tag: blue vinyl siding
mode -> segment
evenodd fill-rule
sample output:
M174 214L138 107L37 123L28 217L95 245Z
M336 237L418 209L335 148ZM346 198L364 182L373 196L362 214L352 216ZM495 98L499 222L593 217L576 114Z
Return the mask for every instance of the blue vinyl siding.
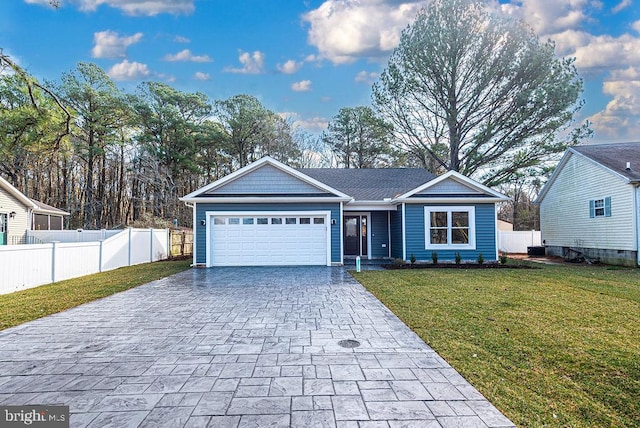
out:
M378 258L389 257L389 240L388 215L387 211L371 211L371 224L370 228L371 238L371 258ZM386 247L382 247L384 243Z
M475 216L476 250L459 250L463 260L474 261L477 259L479 253L482 252L483 256L486 261L493 261L497 260L495 236L495 204L469 204L465 206L475 206ZM425 250L426 237L425 234L425 204L407 204L405 214L407 231L406 236L407 244L407 259L412 254L416 255L417 260L424 260L431 261L431 250ZM439 260L444 261L454 261L456 250L437 250ZM437 204L437 206L454 206L456 205Z
M331 211L331 219L335 220L335 224L331 225L331 256L332 262L337 263L341 262L340 241L340 203L314 203L280 204L228 204L196 203L195 236L196 263L201 264L206 264L206 247L207 243L206 230L206 226L203 226L199 223L206 218L206 211Z
M391 253L393 258L397 258L401 259L403 257L402 236L402 206L398 205L396 211L391 211Z

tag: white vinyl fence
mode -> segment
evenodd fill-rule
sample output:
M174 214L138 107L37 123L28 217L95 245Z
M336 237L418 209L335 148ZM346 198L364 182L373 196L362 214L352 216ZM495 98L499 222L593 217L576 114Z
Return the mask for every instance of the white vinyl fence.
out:
M527 247L534 246L541 246L541 231L498 231L499 243L499 249L501 252L512 253L527 253Z
M0 295L41 285L132 265L166 259L169 252L169 229L134 229L128 228L104 240L89 242L56 242L41 244L0 246Z
M78 229L76 230L39 230L27 231L27 242L31 243L72 242L96 242L101 240L105 240L113 236L122 232L122 230L88 230Z

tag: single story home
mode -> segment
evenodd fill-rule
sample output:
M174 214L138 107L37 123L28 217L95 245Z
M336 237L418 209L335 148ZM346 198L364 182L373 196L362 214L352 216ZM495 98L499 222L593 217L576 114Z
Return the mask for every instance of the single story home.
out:
M640 237L640 142L591 145L570 147L565 153L535 202L540 205L540 219L542 238L548 255L570 258L581 255L611 264L637 266L640 261L639 247Z
M342 265L346 258L386 259L391 258L410 260L413 254L417 260L431 260L432 252L437 252L439 260L454 260L456 253L460 253L463 260L476 260L480 252L487 261L498 259L496 204L509 198L452 170L437 177L423 169L414 168L364 169L295 169L267 156L181 198L193 210L194 236L194 265L207 266L294 265Z
M70 215L69 213L38 201L29 198L0 176L0 245L17 244L25 243L27 230L62 230L64 227L64 216Z

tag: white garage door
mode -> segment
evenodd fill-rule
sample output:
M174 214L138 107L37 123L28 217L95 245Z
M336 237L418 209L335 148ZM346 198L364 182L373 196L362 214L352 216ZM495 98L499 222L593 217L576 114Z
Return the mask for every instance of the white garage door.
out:
M311 214L297 215L284 213L221 215L214 214L210 217L211 233L208 264L212 266L257 266L280 265L327 265L328 260L327 242L328 216L323 214Z

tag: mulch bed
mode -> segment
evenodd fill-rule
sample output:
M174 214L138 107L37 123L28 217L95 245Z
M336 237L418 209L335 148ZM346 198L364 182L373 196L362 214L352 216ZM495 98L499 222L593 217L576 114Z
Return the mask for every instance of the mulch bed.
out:
M385 264L381 265L383 268L391 270L402 269L477 269L540 269L540 267L520 264L510 264L488 263L479 264L477 263L463 263L459 264L447 263L417 263L413 264L407 263L405 264Z

